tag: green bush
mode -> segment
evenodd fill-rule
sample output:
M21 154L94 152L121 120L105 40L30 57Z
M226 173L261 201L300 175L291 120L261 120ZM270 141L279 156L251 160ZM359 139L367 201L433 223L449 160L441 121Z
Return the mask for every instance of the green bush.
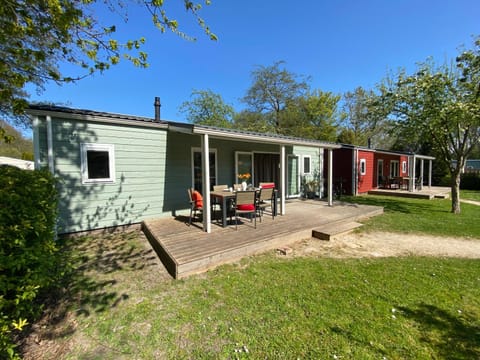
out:
M57 210L57 195L54 178L47 170L35 171L23 170L8 166L0 166L0 353L0 357L16 358L15 349L13 339L38 313L40 309L35 300L40 292L50 286L55 279L54 275L56 266L55 255L57 249L55 245L54 233Z
M473 173L465 173L461 175L461 179L460 188L463 190L480 190L480 173L475 173L471 172Z
M480 173L465 173L460 176L462 177L461 178L460 189L465 190L480 190ZM443 186L450 187L451 185L451 176L449 175L443 178L439 184L439 186Z

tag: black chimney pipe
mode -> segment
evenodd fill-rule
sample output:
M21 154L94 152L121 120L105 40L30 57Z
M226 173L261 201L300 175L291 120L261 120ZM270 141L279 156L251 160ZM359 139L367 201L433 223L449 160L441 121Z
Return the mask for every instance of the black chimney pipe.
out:
M160 97L155 97L154 107L155 109L155 121L158 122L160 121L160 109L161 105L160 101Z

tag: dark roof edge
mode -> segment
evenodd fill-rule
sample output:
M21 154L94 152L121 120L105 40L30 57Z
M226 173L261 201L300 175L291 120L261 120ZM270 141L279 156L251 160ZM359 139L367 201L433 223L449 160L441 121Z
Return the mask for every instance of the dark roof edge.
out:
M355 150L369 151L374 152L386 154L395 155L414 156L420 159L433 160L437 159L436 158L432 156L418 154L411 152L405 151L387 150L375 148L370 148L362 146L355 145L349 144L341 144L341 147L350 149Z
M42 105L30 104L26 110L27 114L37 116L43 116L61 114L65 117L77 120L103 122L110 123L159 127L167 127L168 123L167 121L157 121L153 118L142 117L138 116L114 113L103 112L83 109L76 109L67 107L50 105Z

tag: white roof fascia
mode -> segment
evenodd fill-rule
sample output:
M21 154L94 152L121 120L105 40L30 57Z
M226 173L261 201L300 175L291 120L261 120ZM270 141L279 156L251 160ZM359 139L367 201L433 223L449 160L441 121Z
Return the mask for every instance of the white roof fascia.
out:
M430 160L434 160L437 158L430 156L414 154L411 154L411 156L415 156L416 159Z
M418 159L431 160L435 160L436 158L431 156L415 154L416 153L406 152L400 152L384 150L375 150L379 153L391 155L408 156L413 156Z
M335 144L312 140L296 138L288 138L272 136L265 134L245 133L233 131L225 131L220 129L206 128L194 126L193 133L196 134L206 134L215 138L228 138L240 141L278 144L303 146L318 147L336 149L342 147L338 144Z

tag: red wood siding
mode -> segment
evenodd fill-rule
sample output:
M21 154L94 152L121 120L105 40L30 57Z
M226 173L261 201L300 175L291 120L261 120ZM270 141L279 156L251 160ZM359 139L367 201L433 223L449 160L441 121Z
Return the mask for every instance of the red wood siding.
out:
M376 165L378 159L383 159L383 175L386 176L390 176L390 163L393 159L394 160L398 161L398 176L408 176L408 156L404 155L388 154L381 154L377 153L376 155L375 153L375 163ZM404 160L407 165L406 166L406 170L404 173L402 170L402 162L404 162ZM376 174L376 169L375 172Z
M345 194L352 195L352 172L353 150L349 148L342 148L338 149L333 149L333 175L334 189L341 183ZM327 177L328 161L328 153L326 150L325 154L324 167L324 173Z
M383 172L384 176L390 176L390 165L392 160L395 160L399 162L399 177L407 177L409 172L408 165L408 156L404 155L397 154L393 154L375 153L375 178L377 173L378 173L377 168L378 159L383 159ZM406 164L406 170L404 173L402 164L404 161ZM377 178L375 181L375 186L377 186L376 182Z
M357 193L365 193L378 187L378 181L377 177L378 171L377 167L378 159L383 159L383 172L384 176L390 176L390 161L395 160L399 162L399 176L408 176L408 156L397 154L390 154L378 153L373 150L363 149L342 148L333 150L333 173L334 189L338 188L340 182L342 182L342 186L344 193L353 195L352 182L355 166L357 177ZM324 167L324 173L327 177L328 161L328 152L325 152ZM365 159L366 171L362 176L360 165L361 159ZM353 155L354 151L358 151L357 162L353 164L354 159ZM406 171L403 172L402 162L406 162Z
M362 150L358 150L357 168L358 180L358 193L365 193L374 188L375 170L375 159L374 152L370 151ZM361 170L360 165L362 159L364 159L366 163L366 171L364 175L361 174Z
M409 173L408 168L408 156L401 155L400 158L400 167L399 172L400 170L400 176L405 177L407 177ZM404 172L402 171L403 169L402 163L405 162L406 166L405 165L406 171Z

